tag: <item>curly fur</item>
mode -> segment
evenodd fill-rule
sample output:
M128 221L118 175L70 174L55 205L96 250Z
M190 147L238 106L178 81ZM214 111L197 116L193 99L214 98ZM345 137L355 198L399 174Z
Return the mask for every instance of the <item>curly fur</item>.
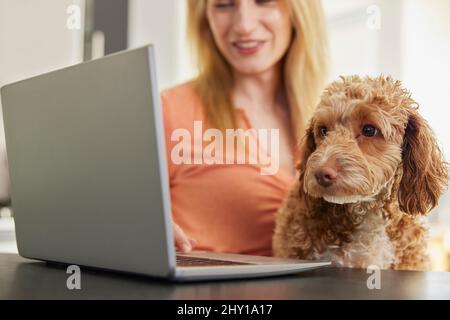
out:
M331 259L336 265L366 269L370 264L385 269L423 270L427 268L427 228L424 215L437 205L438 201L448 184L448 165L444 160L433 133L427 123L417 112L418 106L409 93L401 84L390 77L364 78L349 76L332 83L324 92L301 145L303 159L299 166L299 180L277 214L273 245L274 254L279 257L309 259ZM333 168L338 176L330 186L322 186L315 174L322 167ZM376 135L369 137L361 133L366 124L377 128ZM327 128L325 135L321 128Z

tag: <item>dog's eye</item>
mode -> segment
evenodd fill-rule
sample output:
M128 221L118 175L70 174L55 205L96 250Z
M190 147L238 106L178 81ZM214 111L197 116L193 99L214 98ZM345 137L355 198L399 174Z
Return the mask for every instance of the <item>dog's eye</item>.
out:
M376 135L378 131L374 126L370 125L365 125L362 130L362 134L367 137L374 137Z
M321 128L320 126L320 131L323 136L326 136L328 132L328 128L324 126L322 126Z

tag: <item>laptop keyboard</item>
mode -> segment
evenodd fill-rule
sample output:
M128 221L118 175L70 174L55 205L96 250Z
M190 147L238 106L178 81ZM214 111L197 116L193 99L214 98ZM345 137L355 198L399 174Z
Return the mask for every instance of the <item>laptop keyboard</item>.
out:
M218 266L239 265L251 265L253 264L249 263L230 261L213 259L203 258L194 257L178 255L177 256L176 258L177 266L187 267L192 266L190 267L207 266Z

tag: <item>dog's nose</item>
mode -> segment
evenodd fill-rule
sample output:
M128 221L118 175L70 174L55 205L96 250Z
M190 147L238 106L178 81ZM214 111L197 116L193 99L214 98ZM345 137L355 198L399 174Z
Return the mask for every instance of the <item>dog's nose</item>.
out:
M334 169L330 167L319 167L315 172L315 177L319 185L323 186L324 187L328 187L333 184L337 177L337 171Z

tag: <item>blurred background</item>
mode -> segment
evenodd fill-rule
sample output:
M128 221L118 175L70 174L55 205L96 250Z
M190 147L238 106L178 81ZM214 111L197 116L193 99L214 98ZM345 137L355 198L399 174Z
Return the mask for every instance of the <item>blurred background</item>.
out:
M157 72L160 90L190 79L195 75L195 67L190 58L190 52L185 33L186 0L0 0L0 86L39 74L122 50L152 43L156 46ZM330 81L341 75L353 74L370 75L389 74L401 80L412 91L414 99L419 102L421 113L429 122L438 137L447 159L450 159L450 126L446 123L450 116L450 94L448 77L450 73L450 0L322 0L328 20L331 50L331 70ZM430 251L433 271L450 271L450 193L446 192L438 208L429 216L431 224ZM17 252L14 236L14 225L10 206L9 183L3 127L3 121L0 115L0 252Z

